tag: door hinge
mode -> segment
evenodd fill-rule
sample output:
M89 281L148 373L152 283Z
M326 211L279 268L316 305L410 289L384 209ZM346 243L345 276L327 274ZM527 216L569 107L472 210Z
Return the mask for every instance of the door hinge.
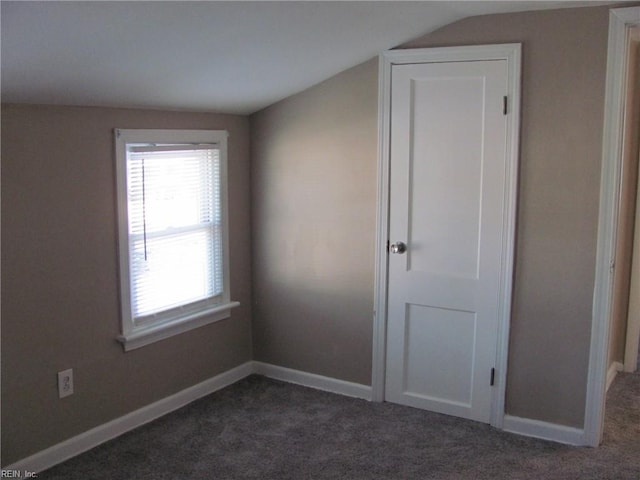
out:
M493 368L491 369L490 380L490 386L494 386L495 380L495 368Z
M508 98L507 96L503 96L503 114L506 115L507 115L508 111Z

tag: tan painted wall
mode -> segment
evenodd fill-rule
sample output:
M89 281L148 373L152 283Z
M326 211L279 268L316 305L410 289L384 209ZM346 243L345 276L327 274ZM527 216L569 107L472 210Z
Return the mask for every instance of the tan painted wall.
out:
M7 105L2 108L2 460L3 466L235 367L251 358L250 318L249 131L248 119L236 116L114 109L23 106ZM225 129L230 131L229 150L231 277L232 297L243 304L232 312L232 318L126 353L115 339L119 332L114 161L112 128ZM57 398L56 371L74 368L75 394L62 400Z
M340 74L309 90L266 109L251 117L252 137L252 209L254 297L254 354L256 360L364 384L371 383L372 326L375 226L377 87L377 60L372 60Z
M513 313L511 331L506 411L513 415L579 427L583 424L589 351L592 300L594 279L608 22L607 7L591 8L485 16L463 20L403 46L418 47L517 42L523 43L522 122L518 220ZM252 163L254 250L254 352L256 359L370 385L370 341L372 333L373 246L375 225L376 119L377 114L375 88L377 73L374 62L368 62L252 116L253 153Z

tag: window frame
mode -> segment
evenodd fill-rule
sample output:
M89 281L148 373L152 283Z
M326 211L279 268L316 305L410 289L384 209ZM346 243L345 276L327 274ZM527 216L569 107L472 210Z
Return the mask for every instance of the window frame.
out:
M121 326L121 333L117 338L126 352L214 322L229 318L231 309L240 305L239 302L231 301L230 292L228 198L227 155L227 144L228 132L224 130L168 130L146 129L114 129L118 231L119 279ZM128 195L127 174L127 149L129 144L216 144L219 150L220 162L220 186L222 261L223 290L217 301L213 301L214 297L189 303L137 318L133 316L130 267Z

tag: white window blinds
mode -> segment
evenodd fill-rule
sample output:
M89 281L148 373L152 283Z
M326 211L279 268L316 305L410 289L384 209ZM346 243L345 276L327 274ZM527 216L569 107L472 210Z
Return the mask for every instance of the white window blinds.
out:
M175 309L183 310L198 302L215 303L216 297L222 297L224 287L223 266L220 151L216 145L157 145L149 146L128 144L127 149L127 184L129 255L129 265L132 313L136 322L159 313Z

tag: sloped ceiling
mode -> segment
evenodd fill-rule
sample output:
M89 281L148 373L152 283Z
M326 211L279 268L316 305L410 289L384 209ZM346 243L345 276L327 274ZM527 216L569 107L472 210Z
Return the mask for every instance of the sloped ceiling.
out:
M1 90L2 102L177 109L249 114L411 39L468 16L526 10L592 5L596 2L484 1L415 2L393 1L248 2L243 1L161 2L67 2L47 1L41 2L1 1Z

